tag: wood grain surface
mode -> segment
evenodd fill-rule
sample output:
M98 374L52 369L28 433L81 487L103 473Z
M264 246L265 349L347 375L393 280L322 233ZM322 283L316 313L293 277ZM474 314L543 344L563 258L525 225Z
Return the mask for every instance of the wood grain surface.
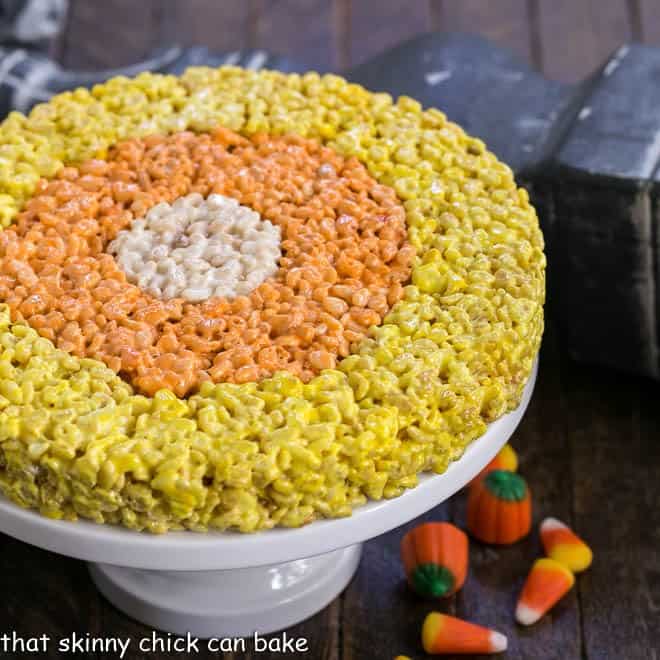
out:
M571 363L558 341L550 320L543 345L538 383L530 408L513 441L534 496L535 522L550 514L573 524L595 549L595 563L553 613L532 629L521 629L513 623L513 606L528 567L541 550L536 534L511 548L495 549L472 543L469 579L461 593L436 608L490 626L508 634L510 648L504 657L517 660L644 660L660 656L660 427L659 384ZM71 0L68 23L56 50L65 65L83 70L128 64L166 43L203 44L218 50L258 47L289 55L324 71L356 64L410 36L433 29L477 32L512 50L553 78L573 82L589 74L613 49L629 38L660 44L660 15L656 0L381 0L187 0L91 0ZM304 657L322 660L390 660L400 653L417 660L426 657L419 646L420 622L433 605L414 598L404 585L398 550L401 535L419 519L366 544L359 572L344 594L321 613L287 632L308 638L311 650ZM25 636L45 633L55 638L76 632L139 639L151 631L124 616L103 599L94 588L83 564L36 549L0 534L0 620L2 630ZM459 494L421 519L464 522L465 495ZM278 658L283 654L251 653L243 654L199 654L200 658L222 657L235 660ZM127 658L154 658L132 650ZM172 652L158 658L189 657Z

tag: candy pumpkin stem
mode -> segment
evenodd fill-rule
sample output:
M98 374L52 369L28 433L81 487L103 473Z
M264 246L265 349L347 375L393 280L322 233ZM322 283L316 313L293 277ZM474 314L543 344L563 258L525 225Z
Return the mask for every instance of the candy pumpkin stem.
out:
M420 595L424 596L437 598L442 597L450 593L454 586L454 579L450 571L446 568L436 564L428 563L417 566L411 577L411 580L415 589Z
M484 484L489 491L499 499L507 501L519 502L525 498L526 490L525 480L517 474L513 472L505 470L493 470L484 477Z

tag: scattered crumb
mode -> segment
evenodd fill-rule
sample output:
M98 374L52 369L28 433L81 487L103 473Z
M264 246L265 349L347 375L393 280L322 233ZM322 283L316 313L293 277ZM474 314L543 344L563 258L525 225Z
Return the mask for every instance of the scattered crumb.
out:
M434 86L452 77L452 72L448 70L443 70L439 71L435 71L429 72L425 74L425 79L428 84Z
M582 121L588 118L592 113L592 108L589 106L585 106L585 107L581 109L578 115L578 121Z

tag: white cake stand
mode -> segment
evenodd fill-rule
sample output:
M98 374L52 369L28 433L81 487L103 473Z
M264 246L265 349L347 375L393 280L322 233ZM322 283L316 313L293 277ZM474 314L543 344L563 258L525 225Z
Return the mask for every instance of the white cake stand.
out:
M90 562L91 575L98 588L115 606L137 620L160 630L203 638L238 637L273 632L298 623L322 609L345 588L359 565L361 543L415 518L445 500L469 482L494 456L509 438L519 423L530 399L536 377L536 365L518 408L491 424L484 435L469 446L463 457L440 475L423 475L418 486L395 499L370 503L361 507L349 518L318 521L299 529L277 529L255 534L174 532L159 536L85 522L53 521L0 498L0 531L28 543L58 553Z

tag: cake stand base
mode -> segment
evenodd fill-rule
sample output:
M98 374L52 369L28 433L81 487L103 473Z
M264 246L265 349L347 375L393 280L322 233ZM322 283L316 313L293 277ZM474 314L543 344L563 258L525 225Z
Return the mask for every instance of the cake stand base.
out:
M90 562L89 569L93 580L103 595L120 610L143 623L160 630L181 635L188 633L197 638L225 638L251 636L256 632L262 635L284 629L309 617L325 607L344 589L357 569L361 553L361 545L357 544L319 556L262 567L211 571L167 571L145 570Z

